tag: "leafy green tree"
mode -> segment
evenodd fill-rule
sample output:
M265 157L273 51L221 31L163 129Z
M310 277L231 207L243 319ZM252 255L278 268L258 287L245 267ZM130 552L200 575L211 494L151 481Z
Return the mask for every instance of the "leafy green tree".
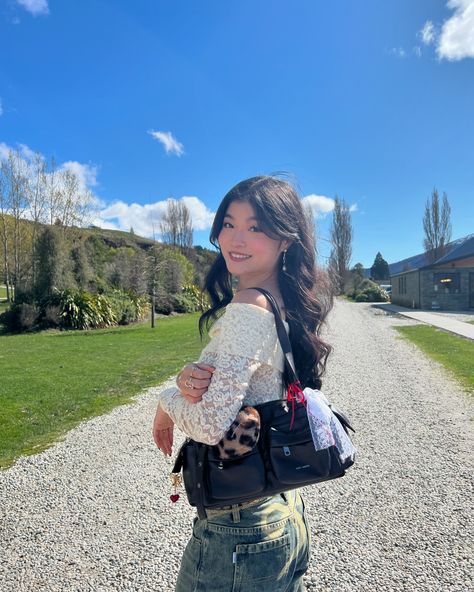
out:
M84 290L89 290L94 278L94 272L90 264L87 251L83 240L78 240L71 250L71 254L73 265L73 272L76 283L78 287Z
M364 268L362 264L358 263L352 268L351 272L352 276L352 280L354 291L357 291L359 288L364 279Z
M379 251L376 255L373 265L370 269L371 277L375 280L388 280L390 276L389 267L388 263L383 258Z
M72 263L70 255L70 248L60 230L54 226L47 226L38 237L36 246L37 262L37 274L35 286L35 293L38 300L51 296L55 290L59 291L76 287L72 271Z

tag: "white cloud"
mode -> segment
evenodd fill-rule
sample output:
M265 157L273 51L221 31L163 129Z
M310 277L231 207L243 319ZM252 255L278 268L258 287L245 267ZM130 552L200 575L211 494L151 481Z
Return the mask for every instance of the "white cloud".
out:
M416 56L416 57L420 58L422 54L422 51L420 46L416 46L413 48L413 52Z
M393 47L395 48L391 48L390 53L396 57L401 58L405 58L407 55L405 49L401 47Z
M428 20L420 31L418 35L421 39L424 44L427 45L433 44L436 38L436 33L434 25L432 21Z
M60 166L60 170L67 170L75 174L78 180L80 191L85 191L90 188L98 185L97 181L98 167L93 165L83 164L76 161L67 161Z
M8 155L10 148L6 143L2 142L0 142L0 160L5 160L8 156Z
M327 214L333 211L335 204L335 200L326 196L313 194L311 194L304 197L302 201L305 205L309 205L311 208L316 219L317 218L325 218ZM352 212L358 211L358 207L357 202L349 206L349 211Z
M154 235L158 238L160 221L167 208L167 200L163 200L148 204L141 205L136 203L128 204L122 201L116 201L99 211L95 223L98 226L123 230L127 231L132 227L138 235L150 237ZM184 196L180 199L189 209L194 230L205 230L210 228L215 215L215 213L210 211L204 203L198 198L194 196Z
M184 148L182 144L174 138L171 132L165 132L161 131L149 130L148 132L152 137L160 142L164 147L167 154L171 153L180 156L184 153Z
M17 0L17 3L34 16L37 16L43 14L49 14L49 8L47 0Z
M194 230L206 230L211 228L215 216L215 212L210 211L204 203L199 198L192 196L183 196L182 200L188 208L190 212Z
M310 206L314 214L315 218L323 218L330 212L334 209L334 199L321 195L311 194L303 198L303 203Z
M94 195L91 189L97 185L97 177L98 167L88 164L83 164L76 161L68 161L57 165L57 170L60 171L68 170L74 173L78 181L78 190L81 195L90 192L90 198L92 207L98 209L104 206L98 196ZM18 144L16 148L0 141L0 161L7 159L10 152L16 152L19 156L19 164L25 175L33 181L35 178L34 167L30 166L34 163L34 159L39 156L42 161L46 163L46 158L40 153L34 151L28 146L24 144ZM63 182L59 174L55 181L56 187L61 188ZM47 178L51 180L51 172L47 169Z
M455 10L453 16L444 22L438 41L437 52L439 58L453 61L462 59L468 57L474 58L474 0L449 0L447 4L449 8Z

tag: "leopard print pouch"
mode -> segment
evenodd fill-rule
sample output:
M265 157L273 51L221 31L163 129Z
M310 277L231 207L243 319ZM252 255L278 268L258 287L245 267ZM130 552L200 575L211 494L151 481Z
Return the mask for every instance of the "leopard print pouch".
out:
M217 445L220 459L232 459L243 455L249 452L254 448L258 441L260 433L260 415L254 407L246 406L241 409L224 436Z

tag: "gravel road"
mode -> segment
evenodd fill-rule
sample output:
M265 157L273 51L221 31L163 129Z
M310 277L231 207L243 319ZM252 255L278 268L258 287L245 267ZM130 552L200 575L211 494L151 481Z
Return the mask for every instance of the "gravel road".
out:
M398 338L394 326L416 323L390 316L368 305L338 302L331 316L327 337L334 347L323 391L349 415L358 430L354 438L359 458L344 478L306 489L306 501L312 524L313 550L311 569L306 580L308 590L322 592L399 591L467 592L473 590L472 463L473 436L472 403L454 380L413 346ZM0 592L111 591L172 592L182 550L189 535L193 513L183 498L173 506L169 500L168 473L172 462L161 457L151 440L151 425L158 389L151 389L131 404L89 421L72 430L63 441L43 453L20 460L14 467L0 473Z

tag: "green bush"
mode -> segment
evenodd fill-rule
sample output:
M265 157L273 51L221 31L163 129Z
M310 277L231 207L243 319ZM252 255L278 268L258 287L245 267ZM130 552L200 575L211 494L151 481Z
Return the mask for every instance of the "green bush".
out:
M196 286L191 284L184 287L182 291L178 293L167 293L163 291L158 292L155 299L155 311L160 314L170 315L172 312L183 313L192 313L208 307L207 299L202 294L200 289Z
M354 291L350 296L357 302L384 302L389 301L389 296L386 291L377 284L371 280L365 279L360 285L357 291Z
M119 324L124 325L141 320L144 318L149 309L146 297L136 295L116 290L109 294L92 294L88 292L77 290L66 290L61 292L57 292L45 300L39 305L35 303L23 303L14 305L0 316L0 324L4 324L7 332L18 332L31 330L37 328L65 328L80 329L103 328Z
M7 331L12 333L26 331L30 331L37 328L39 324L40 309L36 304L28 303L21 303L19 304L13 304L10 308L0 315L0 324L4 325Z
M209 301L206 294L195 284L185 285L183 288L183 294L187 296L193 302L195 307L195 311L203 311L209 309Z
M115 290L106 294L106 299L110 302L116 318L119 325L126 325L143 319L145 316L149 308L147 298L143 296L138 296L132 293L124 292L119 290Z
M172 295L158 294L155 299L155 312L159 314L169 315L174 311Z
M43 310L43 313L41 319L41 325L46 328L58 328L61 324L61 307L58 305L50 304L46 304Z
M173 311L180 313L187 313L196 312L198 307L193 297L187 294L183 293L181 294L176 294L172 295L171 300L173 307Z
M66 290L56 295L57 301L53 304L58 304L61 308L61 313L62 325L69 328L80 329L101 328L117 324L117 319L110 303L104 295L98 294L91 294L87 292L70 290Z

